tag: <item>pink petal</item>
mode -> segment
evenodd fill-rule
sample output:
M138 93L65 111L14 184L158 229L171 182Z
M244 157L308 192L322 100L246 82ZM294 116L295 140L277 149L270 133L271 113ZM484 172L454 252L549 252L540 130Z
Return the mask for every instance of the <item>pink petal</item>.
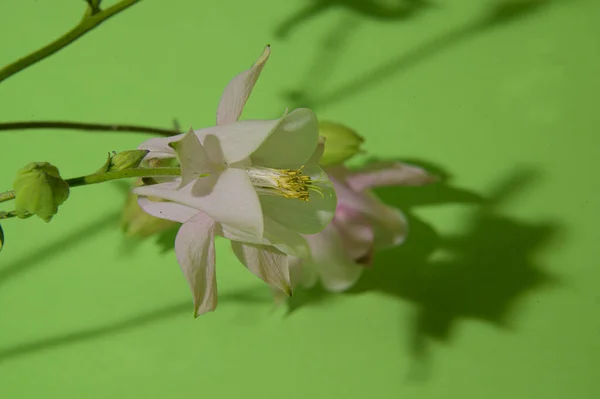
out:
M402 186L415 186L428 184L437 180L422 168L408 164L387 162L374 164L356 171L351 171L346 178L347 184L354 190L358 192L375 187L401 185Z
M330 174L330 179L334 186L338 200L338 207L345 207L361 213L368 221L371 225L373 229L375 238L375 249L385 248L399 245L404 242L408 231L407 223L403 214L398 210L383 203L373 194L367 191L363 192L359 192L352 189L342 181Z
M369 219L357 210L340 205L337 209L335 217L332 223L339 235L343 246L350 258L356 261L367 258L372 252L374 247L375 235L373 227Z

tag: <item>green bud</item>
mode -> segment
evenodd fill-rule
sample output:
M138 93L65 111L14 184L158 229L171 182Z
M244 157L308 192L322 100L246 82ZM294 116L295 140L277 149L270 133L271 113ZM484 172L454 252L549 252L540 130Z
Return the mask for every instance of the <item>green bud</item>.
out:
M112 171L118 171L128 169L133 169L138 167L143 159L148 153L148 150L129 150L118 153L109 154L106 163L95 173L104 173Z
M16 213L19 218L25 218L29 216L28 214L35 214L48 223L58 211L58 206L65 202L69 195L69 186L60 176L58 169L49 163L45 162L39 162L29 164L19 171L13 185L15 196Z
M136 168L139 166L144 157L148 154L149 150L131 150L129 151L125 151L118 153L112 157L111 161L111 165L108 171L115 171Z
M90 8L89 9L89 10L92 16L100 12L101 11L100 6L101 0L85 0L88 4Z
M346 161L362 151L360 147L364 140L356 131L342 124L328 121L323 121L319 123L319 134L326 138L323 155L319 163L323 166L336 164L340 164Z
M121 217L121 225L126 236L131 237L145 238L166 230L175 225L176 223L171 221L158 218L150 215L142 210L138 203L138 196L130 192L126 200ZM141 179L137 179L135 186L143 185ZM159 201L160 199L152 198L150 199Z

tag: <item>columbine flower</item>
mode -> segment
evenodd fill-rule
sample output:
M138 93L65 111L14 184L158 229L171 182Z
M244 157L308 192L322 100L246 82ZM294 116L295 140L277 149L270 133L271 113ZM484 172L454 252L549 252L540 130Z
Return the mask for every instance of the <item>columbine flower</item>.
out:
M334 220L319 233L305 236L311 249L312 255L308 260L293 259L292 266L292 286L299 284L311 288L319 278L326 289L334 292L347 290L357 281L366 266L371 266L374 250L400 245L404 241L408 230L406 220L398 209L383 204L369 189L376 187L398 185L421 185L433 182L434 178L421 168L401 163L382 163L358 170L352 171L343 166L333 167L327 170L338 197L338 202Z
M325 173L316 165L320 153L317 120L313 112L307 109L298 109L275 120L261 120L237 121L269 54L269 47L252 67L233 78L224 91L217 112L217 126L167 138L157 138L146 141L138 148L150 151L148 158L178 157L181 166L182 178L134 189L140 197L140 204L145 211L154 216L183 223L176 238L175 247L178 260L194 294L196 315L216 308L216 294L214 236L221 235L231 240L234 253L252 272L269 284L289 294L291 289L288 267L288 254L300 257L308 257L307 243L301 234L312 234L321 231L332 219L336 205L335 193ZM157 197L170 202L155 202L144 197Z

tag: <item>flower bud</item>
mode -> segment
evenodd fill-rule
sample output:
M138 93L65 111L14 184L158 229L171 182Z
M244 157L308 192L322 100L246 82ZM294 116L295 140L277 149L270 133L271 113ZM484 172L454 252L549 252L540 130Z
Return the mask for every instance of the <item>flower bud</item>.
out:
M149 151L147 150L128 150L111 155L109 154L108 158L104 165L96 173L104 173L112 171L119 171L121 170L137 168L140 164Z
M328 166L336 164L340 164L362 151L360 147L364 140L361 136L357 134L354 130L342 124L328 121L323 121L319 123L319 134L326 138L324 152L319 163L323 166Z
M69 186L60 176L58 169L49 163L45 162L40 162L29 164L19 171L13 185L15 196L16 213L19 218L26 218L28 213L36 215L48 223L58 211L58 206L65 202L69 195Z

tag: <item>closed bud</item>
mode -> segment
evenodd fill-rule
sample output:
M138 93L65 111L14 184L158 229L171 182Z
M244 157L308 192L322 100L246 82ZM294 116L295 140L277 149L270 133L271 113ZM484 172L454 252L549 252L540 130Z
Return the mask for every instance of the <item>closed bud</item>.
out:
M360 147L364 140L356 131L342 124L328 121L319 122L319 134L326 138L324 149L320 162L321 166L328 166L336 164L340 164L346 161L362 151Z
M130 150L117 153L109 154L108 158L104 165L96 173L104 173L112 171L119 171L121 170L137 168L140 164L149 151L147 150Z
M60 205L65 202L69 195L69 186L61 177L57 168L49 163L45 162L40 162L29 164L19 171L13 185L15 196L16 213L19 218L26 218L30 214L35 214L48 223L57 212Z

